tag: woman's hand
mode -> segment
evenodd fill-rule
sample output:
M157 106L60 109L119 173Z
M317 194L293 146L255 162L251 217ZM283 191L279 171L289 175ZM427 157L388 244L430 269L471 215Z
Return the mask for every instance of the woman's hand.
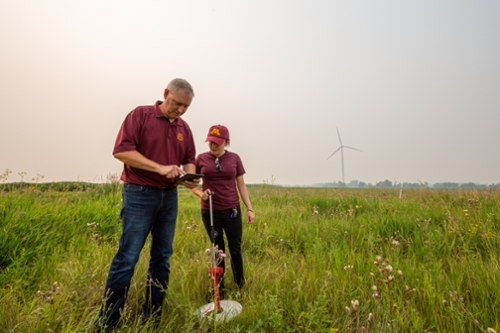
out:
M247 221L250 225L251 224L254 222L255 218L254 212L251 210L247 210Z
M208 190L203 191L202 196L201 195L202 200L208 200L210 194L211 195L213 194L210 189L206 189Z

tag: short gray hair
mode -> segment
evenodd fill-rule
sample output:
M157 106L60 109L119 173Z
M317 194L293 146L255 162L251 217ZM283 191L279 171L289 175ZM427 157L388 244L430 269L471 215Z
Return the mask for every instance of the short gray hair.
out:
M187 93L192 94L190 95L194 96L194 91L192 87L189 82L183 79L179 78L175 78L167 85L167 89L172 92L182 89Z

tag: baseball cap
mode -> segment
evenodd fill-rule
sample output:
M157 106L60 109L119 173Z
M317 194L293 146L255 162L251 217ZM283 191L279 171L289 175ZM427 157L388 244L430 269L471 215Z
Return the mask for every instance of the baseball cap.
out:
M207 137L206 142L211 141L217 143L218 145L222 145L228 138L229 140L229 132L227 128L225 126L221 125L215 125L210 127Z

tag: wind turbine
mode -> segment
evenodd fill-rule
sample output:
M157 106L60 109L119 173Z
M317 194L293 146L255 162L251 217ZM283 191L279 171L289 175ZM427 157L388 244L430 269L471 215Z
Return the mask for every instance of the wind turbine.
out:
M343 183L345 183L344 174L344 161L343 148L346 148L362 152L361 150L351 147L343 145L341 139L338 129L339 128L336 128L340 144L340 147L333 152L327 159L328 159L340 150L341 154L342 170L342 179Z

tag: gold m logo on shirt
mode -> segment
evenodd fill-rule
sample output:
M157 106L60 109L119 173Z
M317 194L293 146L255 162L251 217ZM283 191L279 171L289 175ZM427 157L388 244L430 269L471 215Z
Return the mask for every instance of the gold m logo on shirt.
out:
M182 133L178 133L177 135L177 139L180 141L183 141L183 137Z
M218 136L220 136L220 132L218 128L214 128L210 133L210 134L214 135L214 134Z

